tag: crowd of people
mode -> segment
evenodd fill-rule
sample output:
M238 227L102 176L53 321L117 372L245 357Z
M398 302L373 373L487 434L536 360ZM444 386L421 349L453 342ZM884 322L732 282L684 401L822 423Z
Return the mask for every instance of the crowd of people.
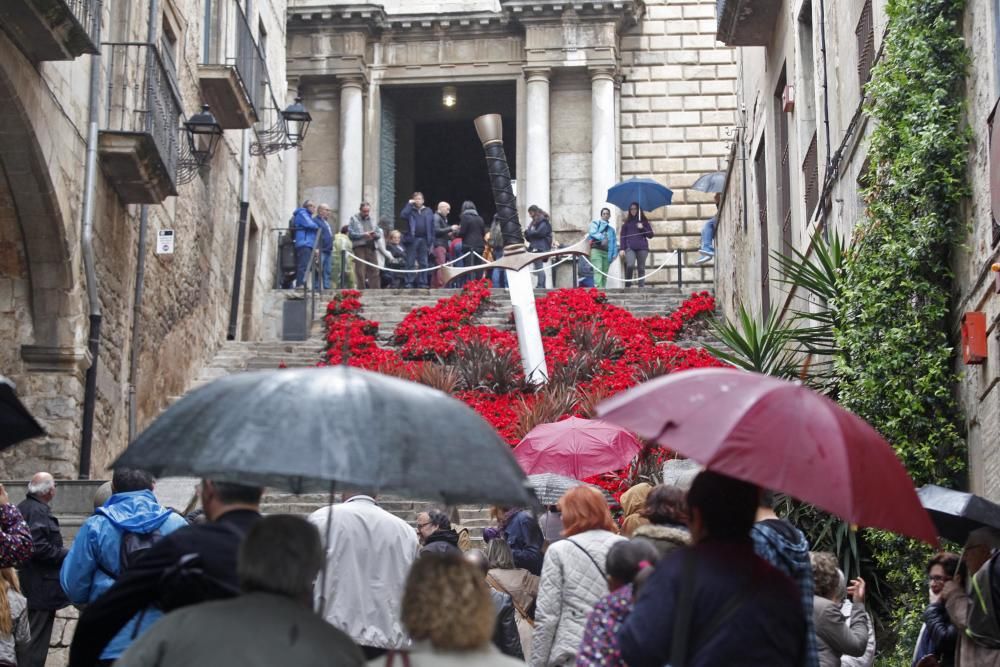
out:
M388 215L377 221L372 217L370 204L364 201L348 223L336 232L329 221L330 206L307 201L291 215L282 253L283 288L304 286L314 247L320 252L320 269L315 282L328 290L333 284L355 289L461 287L466 281L488 276L496 287L506 287L506 273L500 269L470 271L449 281L438 266L475 267L503 257L505 245L500 223L496 216L487 224L473 201L464 201L455 221L450 203L441 201L432 212L421 192L414 192L394 222ZM621 259L626 286L645 286L649 241L654 235L653 227L638 203L632 203L622 217L619 230L611 219L611 209L603 208L586 230L590 255L577 259L577 286L606 288L611 267ZM537 205L530 205L522 239L529 253L546 253L556 248L550 214ZM543 259L532 263L537 288L547 288L549 265ZM715 218L706 224L708 238L703 232L702 261L710 258Z
M483 665L582 666L741 665L859 667L874 665L875 638L863 579L846 579L833 553L812 552L801 531L775 514L773 493L709 470L698 474L688 488L640 483L621 496L621 523L614 521L605 494L589 485L575 486L538 516L524 507L497 507L479 545L456 512L434 507L417 513L414 527L381 507L373 491L345 490L342 501L307 516L260 516L261 488L208 479L199 484L200 509L186 515L160 504L153 493L155 480L144 471L119 469L67 550L51 506L57 490L53 476L40 472L30 481L26 498L16 507L0 489L0 666L44 666L57 610L72 603L81 609L70 652L70 665L327 665L416 666ZM1000 665L1000 631L997 620L999 530L973 530L962 554L939 553L927 565L929 601L913 657L914 667Z

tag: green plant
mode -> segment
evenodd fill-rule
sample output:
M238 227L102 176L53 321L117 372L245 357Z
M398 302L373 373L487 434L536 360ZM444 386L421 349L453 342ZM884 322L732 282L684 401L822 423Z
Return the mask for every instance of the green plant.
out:
M917 485L933 482L951 484L964 472L964 445L954 390L957 380L948 328L951 285L950 251L962 228L960 206L969 191L966 170L970 132L965 123L964 88L968 57L962 37L963 0L889 0L886 9L888 24L883 58L874 68L866 91L870 99L867 109L873 122L863 194L868 210L857 228L844 266L843 319L835 329L836 345L843 352L834 360L840 402L872 424L895 448ZM881 642L901 655L912 646L923 592L919 576L925 551L908 541L882 533L869 532L864 535L892 603L891 635Z
M768 312L760 323L740 304L735 322L714 320L712 326L715 335L726 348L705 345L706 349L714 356L738 368L783 378L792 379L799 376L800 370L794 348L794 325L780 320L776 311Z

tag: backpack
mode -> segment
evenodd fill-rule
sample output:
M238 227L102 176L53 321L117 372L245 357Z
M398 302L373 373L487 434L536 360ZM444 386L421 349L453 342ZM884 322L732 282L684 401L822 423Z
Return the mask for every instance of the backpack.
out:
M993 588L999 583L996 579L999 552L992 555L986 565L972 576L970 593L971 603L966 632L971 639L980 646L992 649L1000 649L1000 619L997 614L999 608L996 602L996 596Z
M162 532L158 529L150 533L145 534L126 531L122 534L119 552L119 566L117 574L104 567L98 561L97 568L111 579L116 580L138 561L141 556L164 537Z

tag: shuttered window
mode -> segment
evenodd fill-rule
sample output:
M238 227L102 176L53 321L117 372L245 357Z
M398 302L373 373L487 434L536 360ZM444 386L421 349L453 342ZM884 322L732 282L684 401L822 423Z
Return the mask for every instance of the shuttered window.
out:
M818 204L819 192L819 177L817 147L817 133L814 132L805 155L802 166L804 189L804 198L806 213L806 221L811 220Z
M760 241L761 300L762 312L766 315L770 309L769 274L769 253L767 198L766 158L765 143L762 138L754 160L754 168L756 187Z
M1000 242L1000 120L997 116L1000 109L1000 101L999 99L988 120L990 142L989 165L991 201L992 246L996 247Z
M862 91L870 77L875 55L874 42L874 32L872 6L871 0L865 0L859 21L856 28L858 60L858 71L859 81Z

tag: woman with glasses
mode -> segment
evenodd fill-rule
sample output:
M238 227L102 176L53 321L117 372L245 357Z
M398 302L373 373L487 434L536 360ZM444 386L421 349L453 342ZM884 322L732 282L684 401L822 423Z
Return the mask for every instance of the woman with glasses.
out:
M934 664L927 658L933 658L941 666L953 666L956 642L956 628L951 622L941 596L945 583L953 579L960 560L956 553L942 552L935 555L929 562L926 569L928 577L929 603L923 614L924 623L921 628L913 658L913 665L923 664Z

